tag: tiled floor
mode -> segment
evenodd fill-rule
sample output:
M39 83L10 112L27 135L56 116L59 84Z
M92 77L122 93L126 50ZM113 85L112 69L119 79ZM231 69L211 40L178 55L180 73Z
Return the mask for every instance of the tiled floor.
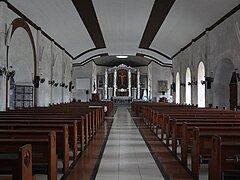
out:
M164 179L160 171L147 147L138 129L132 119L131 116L126 107L118 107L117 111L114 117L114 119L110 133L103 155L98 172L96 178L98 180L156 180L154 179L162 180Z

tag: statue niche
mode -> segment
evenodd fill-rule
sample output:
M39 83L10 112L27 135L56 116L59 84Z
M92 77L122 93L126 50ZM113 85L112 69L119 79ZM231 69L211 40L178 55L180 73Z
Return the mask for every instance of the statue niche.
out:
M108 87L113 87L113 75L114 77L113 73L109 73L111 74L108 74Z
M119 70L118 69L117 76L117 85L118 89L127 89L128 85L127 80L127 71L123 69Z

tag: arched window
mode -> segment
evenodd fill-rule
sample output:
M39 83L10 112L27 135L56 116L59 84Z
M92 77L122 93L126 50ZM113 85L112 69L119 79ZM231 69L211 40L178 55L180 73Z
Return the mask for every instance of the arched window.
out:
M191 85L188 85L189 82L191 82L191 72L189 66L186 71L186 85L185 83L186 91L186 97L185 95L186 99L186 103L188 104L191 104Z
M200 62L198 68L198 107L205 107L205 83L202 82L205 80L205 67L203 63L204 62Z
M176 103L180 103L180 77L179 72L177 72L176 77Z

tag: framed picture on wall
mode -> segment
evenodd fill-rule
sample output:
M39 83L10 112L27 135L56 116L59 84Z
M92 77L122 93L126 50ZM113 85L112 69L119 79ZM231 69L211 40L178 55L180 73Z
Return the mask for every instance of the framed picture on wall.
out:
M158 91L159 93L166 92L167 92L168 88L167 89L168 85L168 81L166 80L159 80L158 83Z

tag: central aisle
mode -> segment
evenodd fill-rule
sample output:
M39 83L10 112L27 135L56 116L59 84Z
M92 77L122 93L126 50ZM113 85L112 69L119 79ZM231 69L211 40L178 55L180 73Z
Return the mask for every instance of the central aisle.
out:
M164 179L152 156L147 147L143 139L131 117L126 107L118 107L113 122L107 142L100 165L96 178L98 180L164 180Z

